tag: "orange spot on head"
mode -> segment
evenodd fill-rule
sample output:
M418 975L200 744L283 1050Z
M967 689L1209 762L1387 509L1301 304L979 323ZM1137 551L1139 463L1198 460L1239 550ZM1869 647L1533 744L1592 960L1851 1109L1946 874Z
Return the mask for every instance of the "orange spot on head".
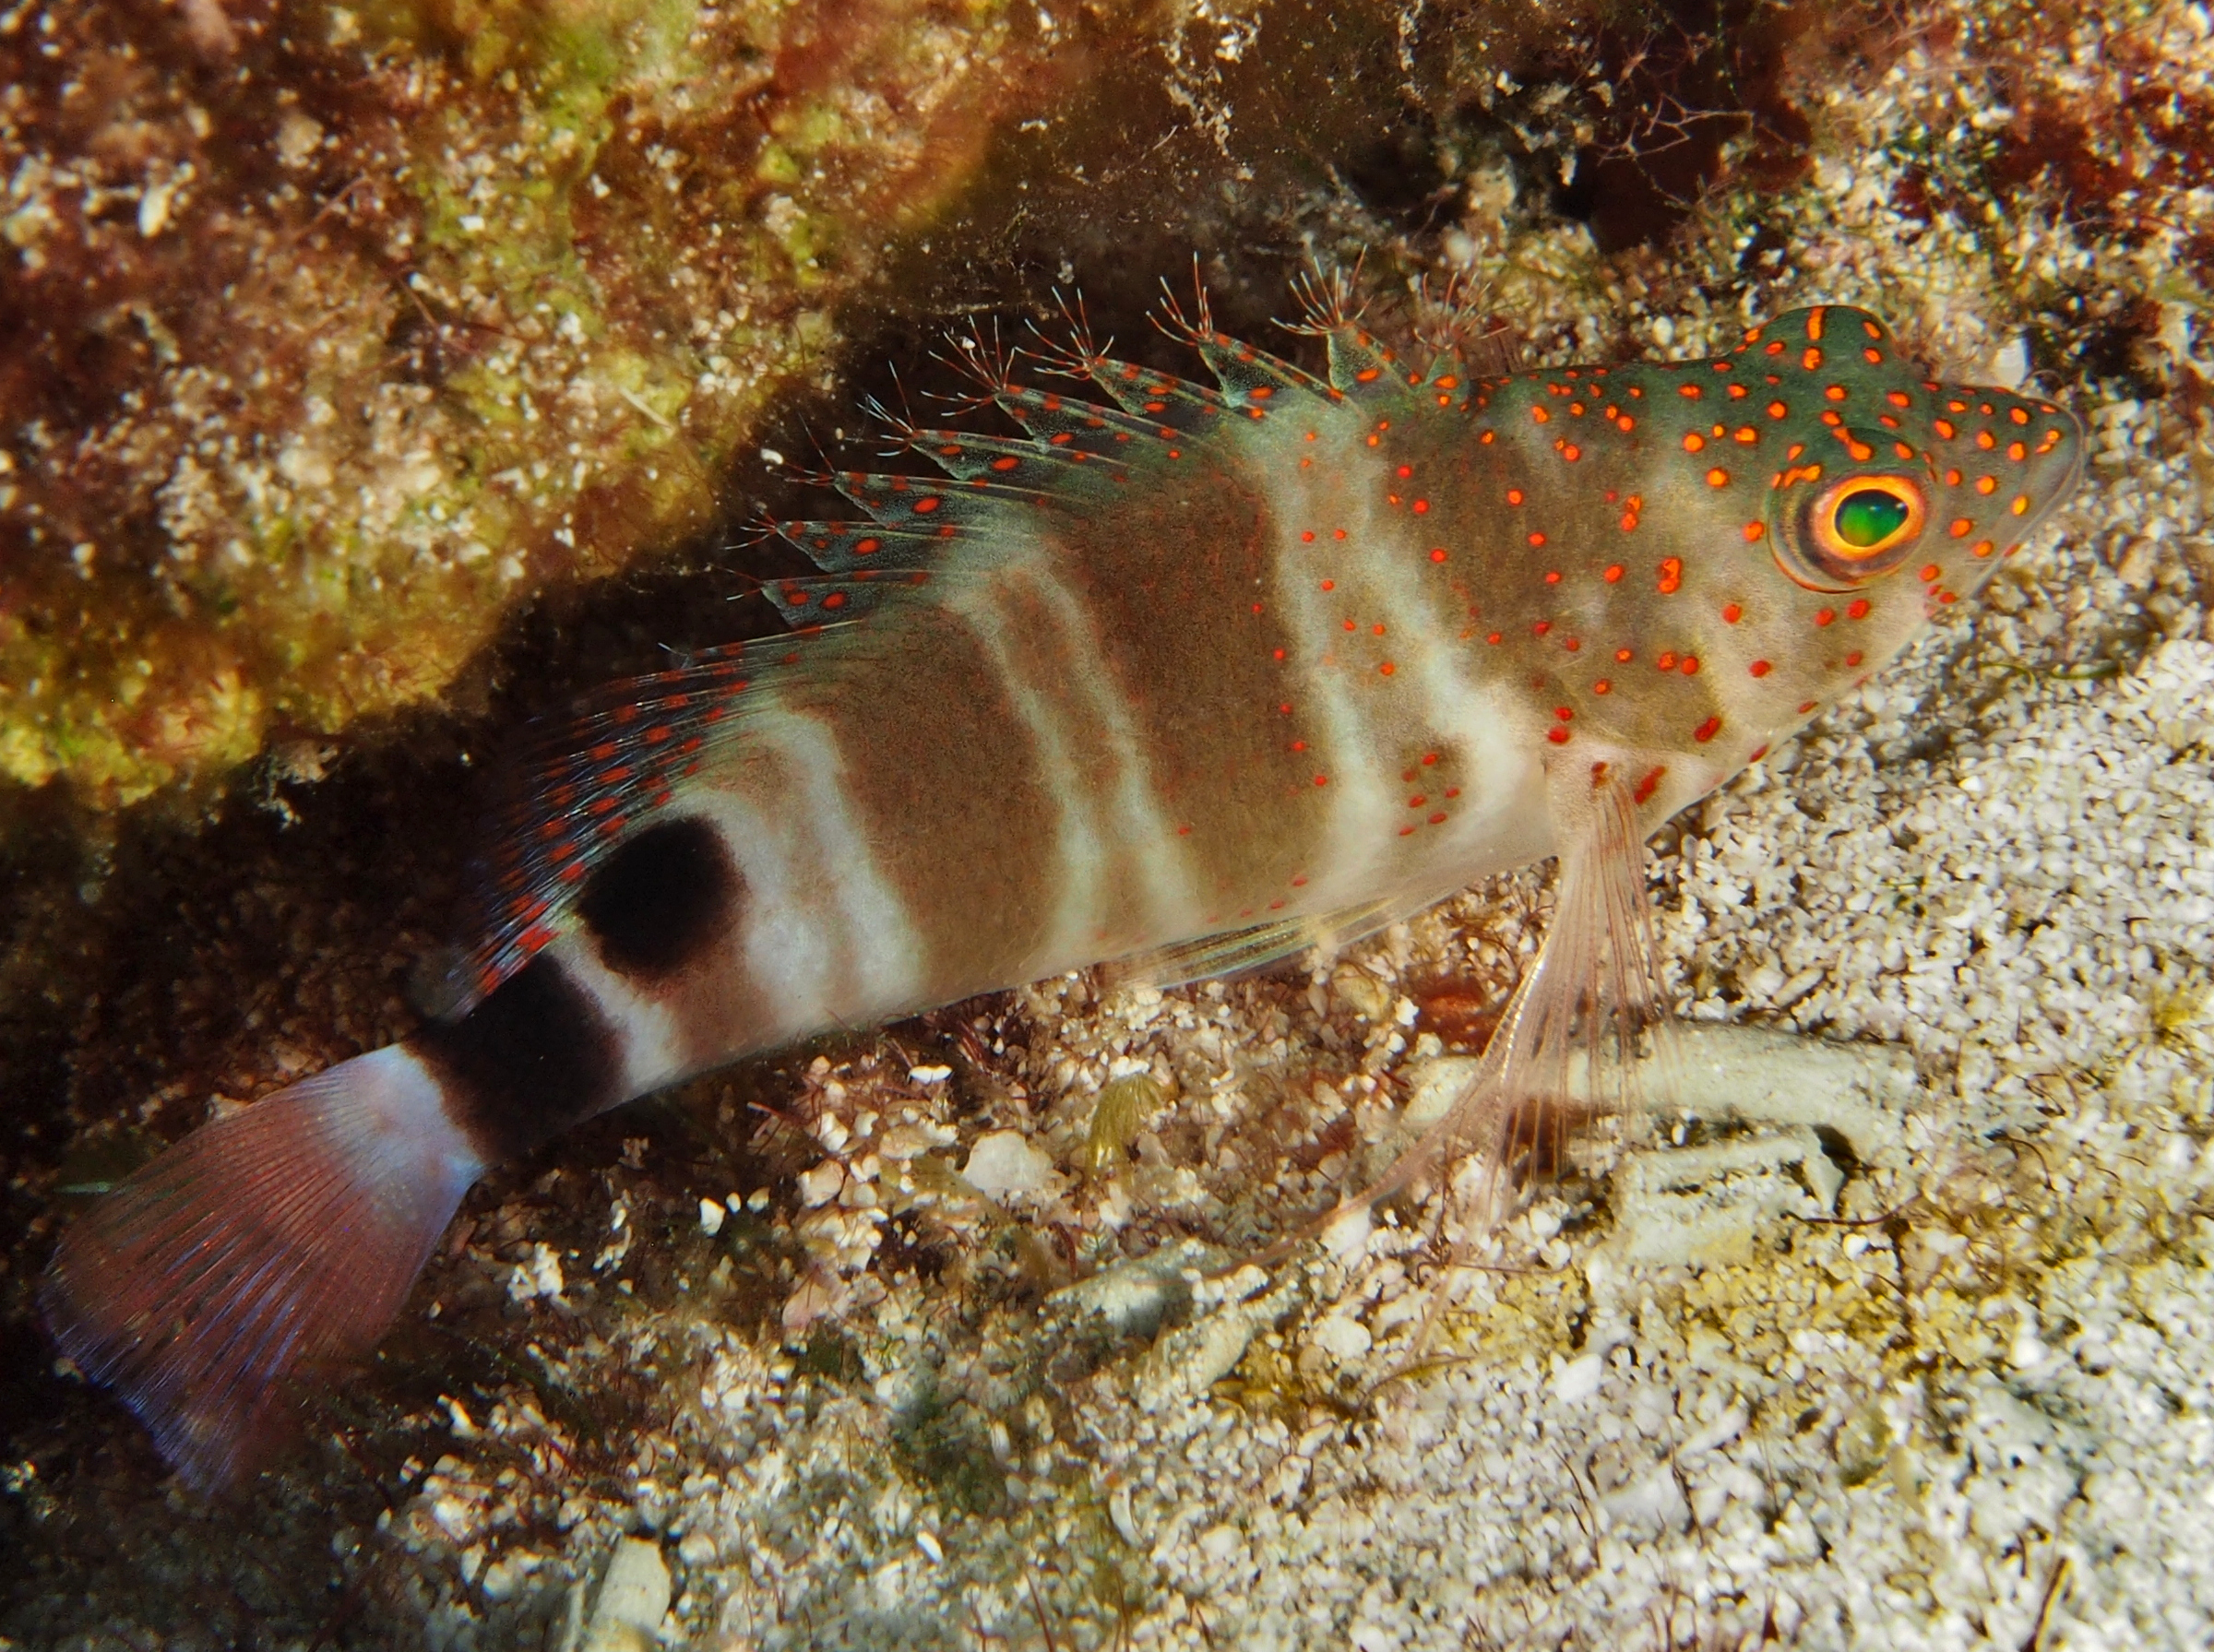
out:
M1721 611L1721 614L1726 623L1733 624L1739 623L1743 616L1743 610L1740 604L1732 602L1724 605Z
M1696 431L1684 434L1682 444L1685 451L1696 453L1701 451L1706 444L1706 437Z
M1748 666L1749 674L1757 679L1764 677L1772 670L1771 663L1765 660L1756 660Z
M1730 481L1730 473L1720 466L1711 469L1706 473L1705 480L1710 487L1720 488L1727 486Z
M1623 576L1625 570L1621 565L1612 565L1602 571L1602 579L1610 584L1618 582Z
M1710 716L1693 731L1695 740L1701 743L1710 742L1720 731L1722 722L1719 716Z
M1758 541L1765 535L1765 525L1759 521L1749 521L1743 528L1743 536L1747 542Z

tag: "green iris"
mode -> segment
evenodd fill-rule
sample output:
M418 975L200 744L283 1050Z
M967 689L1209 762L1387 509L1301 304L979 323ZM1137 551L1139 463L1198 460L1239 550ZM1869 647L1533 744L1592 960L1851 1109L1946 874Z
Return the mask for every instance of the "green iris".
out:
M1896 532L1907 521L1910 512L1908 505L1891 493L1875 489L1862 489L1846 495L1836 506L1833 522L1838 538L1845 544L1863 551L1880 544Z

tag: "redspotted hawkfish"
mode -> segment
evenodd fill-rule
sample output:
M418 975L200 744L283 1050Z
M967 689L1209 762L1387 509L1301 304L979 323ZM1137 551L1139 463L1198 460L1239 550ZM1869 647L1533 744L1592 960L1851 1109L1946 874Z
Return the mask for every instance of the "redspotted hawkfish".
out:
M1205 308L1168 315L1219 383L1210 388L1070 342L981 368L982 392L1025 435L897 426L910 451L941 474L836 473L847 517L774 524L820 571L769 587L792 630L602 690L526 749L519 801L495 823L486 903L456 1013L196 1131L99 1200L65 1236L42 1285L43 1315L61 1353L127 1402L189 1483L216 1487L247 1469L287 1388L363 1356L387 1327L468 1188L491 1167L597 1113L749 1053L1106 961L1164 984L1250 967L1407 917L1484 875L1561 856L1556 916L1445 1133L1467 1151L1506 1157L1546 1053L1651 1008L1643 840L1892 660L1937 612L1970 596L2076 484L2084 436L2072 414L2034 397L1931 379L1865 311L1834 304L1781 314L1714 359L1480 374L1450 346L1416 369L1375 340L1331 283L1307 287L1304 328L1327 345L1326 379L1215 331Z

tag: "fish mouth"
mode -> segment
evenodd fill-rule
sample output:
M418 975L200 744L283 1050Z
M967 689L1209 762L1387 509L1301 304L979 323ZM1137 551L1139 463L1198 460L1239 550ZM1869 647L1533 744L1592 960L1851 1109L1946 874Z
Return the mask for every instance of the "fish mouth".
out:
M2010 490L2029 498L2029 507L2006 527L2011 544L2019 545L2080 487L2088 462L2089 432L2083 419L2071 410L2043 398L1984 386L1948 384L1939 386L1942 406L1967 410L1957 424L1936 421L1934 433L1943 438L1949 428L1958 430L1958 437L1938 444L1933 456L1941 463L2001 463ZM1985 431L1992 433L1992 446L1982 451L1968 446Z

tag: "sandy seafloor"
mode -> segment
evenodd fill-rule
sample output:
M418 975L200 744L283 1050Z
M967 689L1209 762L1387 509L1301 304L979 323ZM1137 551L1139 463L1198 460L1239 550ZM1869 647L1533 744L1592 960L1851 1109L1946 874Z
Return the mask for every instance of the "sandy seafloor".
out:
M902 1040L826 1052L786 1101L817 1140L774 1189L559 1164L462 1230L424 1289L436 1300L503 1302L527 1375L427 1406L435 1421L374 1518L315 1485L353 1471L328 1450L255 1494L253 1520L282 1520L434 1647L2198 1647L2214 1641L2214 632L2200 603L2209 572L2207 319L2156 235L2125 251L2032 217L1972 239L1899 218L1888 142L1952 111L1931 62L1910 53L1877 83L1836 94L1813 179L1761 207L1791 267L1742 277L1728 214L1695 223L1659 296L1625 289L1576 225L1487 244L1472 211L1461 254L1540 339L1605 302L1627 308L1657 354L1698 354L1758 310L1815 298L1869 303L1954 364L2014 379L2031 362L1988 294L1995 261L2024 289L2071 279L2160 304L2162 398L2086 402L2094 454L2082 493L1985 590L1874 683L1659 838L1653 885L1682 1037L1648 1120L1489 1236L1463 1230L1448 1199L1400 1201L1370 1232L1226 1274L1385 1153L1454 1031L1453 994L1505 980L1541 931L1549 874L1521 874L1311 968L1165 992L1062 981L982 1006L966 1058ZM123 1516L174 1534L133 1551L145 1593L278 1599L276 1645L307 1647L337 1619L320 1577L295 1598L197 1533L239 1517L172 1492ZM0 1645L92 1648L211 1645L109 1578L16 1615ZM1096 1105L1138 1100L1130 1157L1085 1166ZM2163 52L2203 66L2214 53L2203 12L2167 9ZM547 1396L652 1394L600 1428ZM783 1323L732 1309L769 1277ZM623 1536L636 1588L600 1596ZM550 1244L530 1214L553 1200L573 1218Z

